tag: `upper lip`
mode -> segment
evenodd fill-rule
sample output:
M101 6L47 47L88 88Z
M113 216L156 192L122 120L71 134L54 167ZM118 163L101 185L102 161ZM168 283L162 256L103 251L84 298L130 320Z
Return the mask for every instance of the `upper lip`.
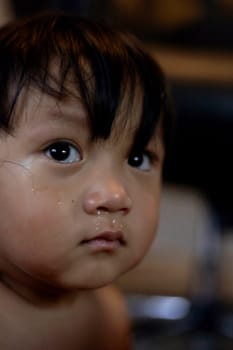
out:
M81 244L87 243L93 240L102 239L108 241L118 241L122 244L124 244L126 243L124 237L123 238L123 233L120 231L105 231L93 237L85 239L81 241Z

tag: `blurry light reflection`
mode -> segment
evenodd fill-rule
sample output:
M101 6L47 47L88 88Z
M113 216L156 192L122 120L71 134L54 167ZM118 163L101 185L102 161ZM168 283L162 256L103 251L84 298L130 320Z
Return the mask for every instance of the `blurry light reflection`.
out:
M136 297L129 303L133 316L138 317L144 317L156 319L172 320L176 320L183 319L189 312L191 307L191 303L188 299L181 297L176 297L157 296L153 297Z

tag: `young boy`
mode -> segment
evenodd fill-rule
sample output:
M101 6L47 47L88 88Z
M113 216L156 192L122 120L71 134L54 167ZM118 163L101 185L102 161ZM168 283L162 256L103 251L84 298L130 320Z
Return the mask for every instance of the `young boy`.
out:
M154 237L158 216L162 166L169 124L169 119L166 113L165 85L163 76L158 66L140 47L136 40L130 36L101 25L64 14L44 14L10 24L0 30L0 199L2 204L0 214L0 350L61 350L65 349L96 350L125 350L130 348L130 337L126 310L121 296L111 285L114 280L137 264L145 254Z

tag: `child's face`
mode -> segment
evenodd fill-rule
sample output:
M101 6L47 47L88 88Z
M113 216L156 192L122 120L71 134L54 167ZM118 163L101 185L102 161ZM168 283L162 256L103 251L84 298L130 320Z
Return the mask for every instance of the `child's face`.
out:
M19 104L17 108L16 127L12 135L0 135L0 198L1 202L0 221L0 268L8 279L17 284L20 281L31 286L41 284L69 289L74 288L94 288L109 283L133 266L143 257L154 237L158 217L163 147L159 134L148 146L148 150L156 155L152 162L146 154L130 155L133 134L128 127L123 129L117 141L114 132L108 140L91 141L85 110L77 99L58 103L53 98L31 90ZM138 121L140 108L135 104L135 125Z

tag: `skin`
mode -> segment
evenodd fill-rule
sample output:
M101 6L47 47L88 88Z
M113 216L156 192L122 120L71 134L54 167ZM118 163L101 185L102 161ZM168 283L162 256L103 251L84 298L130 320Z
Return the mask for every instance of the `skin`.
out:
M91 316L91 305L95 299L102 300L100 296L104 286L109 284L138 263L145 254L154 238L158 219L161 173L164 151L159 129L146 149L153 154L153 161L144 153L141 162L137 167L128 163L134 136L133 130L139 119L140 108L136 102L131 112L135 114L135 124L120 130L121 120L124 116L124 105L120 109L113 131L107 140L92 141L86 113L79 99L70 99L59 102L36 90L31 89L20 97L15 113L15 127L12 133L0 135L0 197L3 204L0 213L0 266L1 280L0 291L4 300L9 301L13 298L22 316L30 304L30 312L26 312L26 321L42 318L37 308L42 306L44 310L53 310L55 314L66 305L66 310L72 305L71 315L66 311L63 319L69 319L81 304L85 314ZM85 242L106 231L121 232L123 243L112 249L100 248ZM64 141L71 152L65 161L61 162L54 159L51 151L60 141ZM96 302L94 306L101 309L102 302ZM30 349L37 348L30 345Z

